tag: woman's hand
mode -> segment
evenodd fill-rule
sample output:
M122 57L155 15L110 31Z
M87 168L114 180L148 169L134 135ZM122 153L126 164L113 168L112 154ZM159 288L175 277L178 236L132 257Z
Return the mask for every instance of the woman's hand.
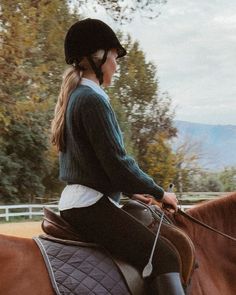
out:
M178 201L176 196L175 193L167 192L165 192L163 197L162 200L163 207L165 207L166 204L168 206L166 207L171 207L170 211L172 212L174 209L175 213L178 209L177 204L178 206Z
M167 206L169 211L173 213L176 211L177 211L178 207L177 208L178 201L176 196L175 193L167 192L165 192L163 197L160 204L160 202L159 202L150 195L144 194L134 194L131 198L131 199L138 200L148 205L156 205L159 207L161 207L161 202L163 207L165 207L166 204Z
M132 195L131 199L136 200L138 200L148 205L151 205L153 201L153 200L152 196L145 194L135 194L133 195Z

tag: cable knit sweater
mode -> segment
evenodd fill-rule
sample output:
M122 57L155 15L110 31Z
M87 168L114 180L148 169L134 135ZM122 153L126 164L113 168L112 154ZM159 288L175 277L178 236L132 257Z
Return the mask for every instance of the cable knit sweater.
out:
M164 192L150 177L141 170L133 158L127 155L124 146L122 135L114 113L108 100L89 87L84 85L79 85L71 94L68 104L65 119L65 131L66 151L60 152L59 156L60 170L60 180L70 183L78 183L92 188L114 198L121 192L132 194L138 193L143 194L149 194L160 200L163 196Z

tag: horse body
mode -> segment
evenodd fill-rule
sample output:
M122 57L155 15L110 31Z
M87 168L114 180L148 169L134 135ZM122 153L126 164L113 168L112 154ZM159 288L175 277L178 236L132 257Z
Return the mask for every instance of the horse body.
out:
M0 281L0 295L33 295L54 295L49 278L49 276L39 249L36 244L32 239L12 237L4 235L0 235L0 264L1 268Z
M231 295L236 295L236 282L235 278L236 270L236 242L230 240L191 222L180 215L176 215L175 220L178 226L184 230L189 235L195 246L197 262L199 266L195 271L192 278L190 293L192 295L220 295L224 294ZM235 224L236 208L236 193L234 193L225 197L199 205L186 211L192 216L233 237L236 237L236 228Z
M185 219L180 214L174 217L178 226L184 230L191 238L196 248L196 255L199 268L194 271L190 291L190 295L232 295L236 294L236 282L235 278L236 270L236 243L209 231ZM55 294L50 283L49 276L39 249L36 244L32 239L20 238L0 235L0 263L1 267L0 282L0 294L9 295L33 295L51 295ZM208 202L187 211L189 214L218 229L236 238L236 228L234 219L236 211L236 193L220 199Z

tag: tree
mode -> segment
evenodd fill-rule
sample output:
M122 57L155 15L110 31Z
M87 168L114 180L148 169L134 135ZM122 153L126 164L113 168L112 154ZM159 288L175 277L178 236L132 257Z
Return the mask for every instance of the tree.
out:
M171 148L170 144L168 144L165 134L161 132L161 134L156 135L152 143L149 144L145 157L146 165L147 169L147 173L155 179L158 184L167 189L170 183L173 183L175 178L176 173L175 162L175 156Z
M42 180L44 177L48 167L45 153L48 147L47 140L45 140L45 127L43 123L42 116L45 117L42 112L35 111L35 107L33 103L17 102L15 116L11 119L11 123L8 127L8 131L7 135L1 137L2 144L3 148L1 156L0 187L0 197L2 202L4 201L9 203L17 201L26 202L33 202L37 196L42 196L44 192L44 187L42 184Z
M0 111L0 196L2 201L32 201L46 194L50 197L57 193L60 186L58 180L58 162L56 153L50 145L48 139L50 122L53 116L53 111L61 83L61 75L64 70L63 40L65 33L71 24L80 17L77 10L73 11L66 1L56 0L27 0L23 1L9 0L2 0L0 6L0 27L1 52ZM128 150L138 157L143 165L147 148L157 132L161 132L164 128L169 131L169 135L174 134L175 130L172 125L172 120L168 117L170 102L165 95L158 94L158 82L156 78L156 69L154 65L146 61L145 56L138 44L127 37L125 41L130 48L131 54L125 61L121 61L120 69L111 90L112 102L118 113L125 136L128 142ZM159 3L159 1L132 1L139 10L142 3L150 4ZM111 3L117 3L118 10L112 6L110 11L118 11L122 6L118 0ZM104 5L110 1L98 1ZM123 85L118 81L118 77L123 80ZM142 85L138 82L142 80Z
M0 25L1 53L0 59L1 63L0 102L0 146L1 150L0 157L0 197L8 202L16 200L29 201L44 194L46 188L44 184L53 187L44 180L50 173L50 169L56 166L49 161L58 161L45 152L50 150L48 139L50 122L53 115L53 110L60 87L61 75L64 69L63 44L64 35L71 23L78 19L78 15L71 14L66 1L55 0L51 1L39 0L34 1L28 0L21 2L14 0L2 0L0 7L1 18Z
M218 176L213 174L211 175L207 175L209 176L203 179L203 188L206 188L202 190L204 191L217 192L219 192L223 191L223 185Z
M215 172L211 172L202 170L197 174L194 174L190 185L190 189L191 191L200 192L219 192L224 191L223 184L219 177L219 173Z
M236 191L236 167L226 167L223 171L219 173L219 178L223 185L224 189L224 191L233 192L231 191Z
M125 23L129 22L133 19L135 14L139 13L143 17L151 19L154 19L159 16L160 12L159 7L164 4L166 4L167 0L136 0L131 1L127 0L123 1L117 0L98 0L94 1L84 0L78 0L74 1L70 0L69 2L73 4L75 8L77 6L82 8L87 9L88 5L91 5L96 12L100 8L104 8L107 13L110 16L116 21L120 23Z
M175 155L176 175L175 182L177 190L182 194L183 191L188 191L190 187L192 187L191 183L194 175L198 174L201 169L200 168L198 162L202 155L200 143L194 141L189 138L183 140L183 142L179 144L179 146L175 148Z
M50 146L46 152L45 157L48 161L48 168L45 172L44 176L42 180L42 183L45 189L44 192L43 198L42 198L44 202L54 201L57 200L65 184L58 179L59 171L58 154L55 147L51 145Z

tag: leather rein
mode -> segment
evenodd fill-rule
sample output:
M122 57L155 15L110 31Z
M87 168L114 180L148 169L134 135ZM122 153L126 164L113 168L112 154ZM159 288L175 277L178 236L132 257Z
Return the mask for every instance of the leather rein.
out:
M208 225L201 221L186 213L180 209L178 208L177 212L174 214L179 214L193 222L206 228L231 240L236 242L236 238L235 238L220 231Z

